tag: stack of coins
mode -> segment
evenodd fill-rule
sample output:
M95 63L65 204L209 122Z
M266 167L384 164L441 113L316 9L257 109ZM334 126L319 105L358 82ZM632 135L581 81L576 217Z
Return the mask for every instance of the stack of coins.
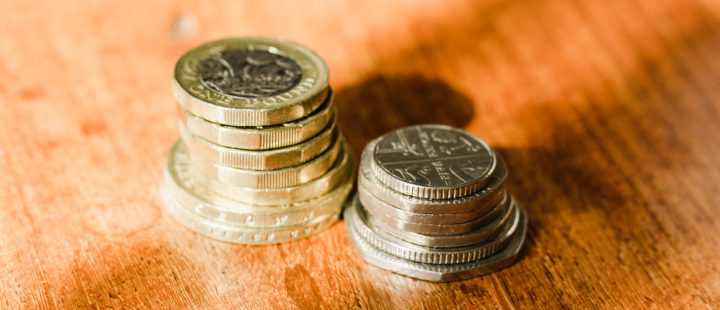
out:
M345 210L344 217L353 242L360 253L371 264L404 275L429 281L442 282L466 279L497 270L511 264L519 253L525 238L527 219L524 209L516 203L505 189L507 169L503 161L485 142L462 130L442 125L420 125L403 128L387 134L369 143L363 152L358 175L358 194L352 205Z
M181 139L171 149L164 176L163 197L167 208L176 219L197 232L220 240L249 244L277 243L294 240L311 235L335 222L352 187L353 165L344 140L337 127L326 65L315 53L294 43L262 38L239 38L214 41L193 49L179 60L175 69L174 93L179 105Z

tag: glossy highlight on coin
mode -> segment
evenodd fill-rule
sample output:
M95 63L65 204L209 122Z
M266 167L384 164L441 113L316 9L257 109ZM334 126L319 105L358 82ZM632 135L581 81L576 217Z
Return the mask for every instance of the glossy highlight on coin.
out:
M433 199L454 198L470 194L482 188L495 168L497 161L493 152L485 142L461 130L441 125L419 125L398 129L381 137L374 146L374 159L371 166L376 177L383 183L405 194Z

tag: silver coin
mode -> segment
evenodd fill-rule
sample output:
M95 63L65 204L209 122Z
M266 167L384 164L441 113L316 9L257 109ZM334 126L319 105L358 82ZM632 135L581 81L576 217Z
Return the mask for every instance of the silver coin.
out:
M181 125L187 128L189 132L205 140L218 145L232 148L250 150L262 150L285 147L303 142L315 136L334 120L335 116L332 107L332 94L330 94L323 105L311 114L299 120L272 126L243 127L229 126L210 122L194 115L183 109L179 112Z
M390 254L375 248L366 241L348 225L349 235L358 252L367 262L380 268L406 276L432 282L445 282L469 279L500 270L512 264L520 253L526 238L527 224L527 217L523 208L518 206L521 218L519 226L509 244L501 251L489 257L464 264L426 264L409 261Z
M507 177L507 169L503 160L498 157L496 167L490 178L487 185L483 189L464 197L452 199L442 199L434 200L417 198L400 193L380 183L375 177L370 168L372 159L371 151L377 142L375 139L368 144L362 154L358 180L358 186L363 189L396 208L415 213L426 213L430 214L441 213L464 213L471 212L482 205L491 205L498 200L502 199Z
M358 193L359 199L365 206L369 206L368 209L382 213L386 216L400 221L424 224L457 224L469 222L474 220L486 213L491 208L503 199L503 195L498 195L496 200L483 205L478 205L475 209L462 213L415 213L397 208L383 201L369 192L364 186L358 186Z
M380 182L397 191L410 196L429 199L449 199L469 195L484 187L495 168L497 162L495 154L485 142L463 130L443 125L417 125L398 129L379 138L372 150L371 170Z
M405 242L401 239L379 234L378 232L370 227L358 216L357 209L360 204L358 199L355 199L354 206L346 208L344 215L344 219L352 229L371 245L380 250L393 255L410 261L429 264L458 264L471 262L491 256L501 250L509 243L520 223L520 217L515 207L511 207L514 216L512 221L503 226L498 236L482 243L470 246L450 248L432 248L419 246Z
M387 239L399 240L397 242L401 244L413 244L419 246L433 248L451 248L464 247L478 244L490 239L495 238L510 219L513 212L515 203L513 203L491 221L475 230L467 233L454 235L444 235L422 234L404 231L400 229L387 225L371 216L368 216L361 203L356 209L356 212L363 222L379 235Z
M229 167L216 164L206 161L201 158L194 158L191 164L193 171L197 172L198 178L205 180L210 179L233 186L263 189L283 188L297 186L315 179L323 175L330 169L337 159L340 153L342 148L346 148L345 142L339 136L335 138L330 147L318 156L304 163L299 165L281 169L269 170L248 170Z
M179 129L182 138L189 150L192 157L196 157L216 164L240 169L255 170L271 170L284 168L299 165L308 161L325 151L337 137L339 133L334 122L327 125L329 126L316 136L302 143L282 148L267 150L257 151L229 148L214 144L189 133L181 124Z
M455 235L468 233L474 231L490 222L509 207L511 199L507 194L502 201L480 216L468 222L453 224L445 224L423 223L411 222L397 219L387 214L383 208L378 206L368 204L368 205L363 204L364 208L372 218L387 225L406 232L410 232L422 234L439 235Z

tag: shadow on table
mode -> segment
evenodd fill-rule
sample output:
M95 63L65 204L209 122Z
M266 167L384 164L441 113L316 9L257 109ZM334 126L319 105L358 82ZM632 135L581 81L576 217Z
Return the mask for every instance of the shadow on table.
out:
M462 128L468 124L474 115L474 107L470 99L440 79L430 78L419 75L375 75L337 91L335 101L339 125L348 141L354 155L357 160L362 150L369 141L392 130L410 125L427 123L444 124Z

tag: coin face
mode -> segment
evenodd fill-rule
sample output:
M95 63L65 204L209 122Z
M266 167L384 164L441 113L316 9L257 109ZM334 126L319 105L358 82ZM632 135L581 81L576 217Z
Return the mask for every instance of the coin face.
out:
M302 70L296 62L288 57L265 50L255 50L247 48L231 48L216 52L201 60L198 66L198 76L203 84L216 92L230 96L242 98L259 98L273 96L287 91L298 84L302 77Z
M422 198L454 198L474 192L481 187L491 174L496 164L496 158L490 147L483 141L462 130L442 125L418 125L399 129L380 138L374 147L373 154L373 162L376 166L375 173L380 181L401 192L415 196L428 196Z
M507 168L502 159L496 158L497 161L496 166L489 180L484 188L466 196L453 199L436 200L430 199L423 199L402 194L381 184L372 172L371 168L372 154L371 150L374 149L377 139L369 143L366 149L362 152L360 166L358 172L358 192L360 197L364 196L365 192L372 194L389 204L397 208L407 211L417 213L464 213L478 211L478 209L485 210L482 206L491 206L500 201L504 195L505 182L507 178Z
M302 46L294 43L266 38L235 38L215 41L197 47L181 57L176 66L174 89L177 100L189 112L199 117L216 123L234 126L265 126L278 124L298 119L309 114L320 106L327 95L328 77L327 67L317 54Z

